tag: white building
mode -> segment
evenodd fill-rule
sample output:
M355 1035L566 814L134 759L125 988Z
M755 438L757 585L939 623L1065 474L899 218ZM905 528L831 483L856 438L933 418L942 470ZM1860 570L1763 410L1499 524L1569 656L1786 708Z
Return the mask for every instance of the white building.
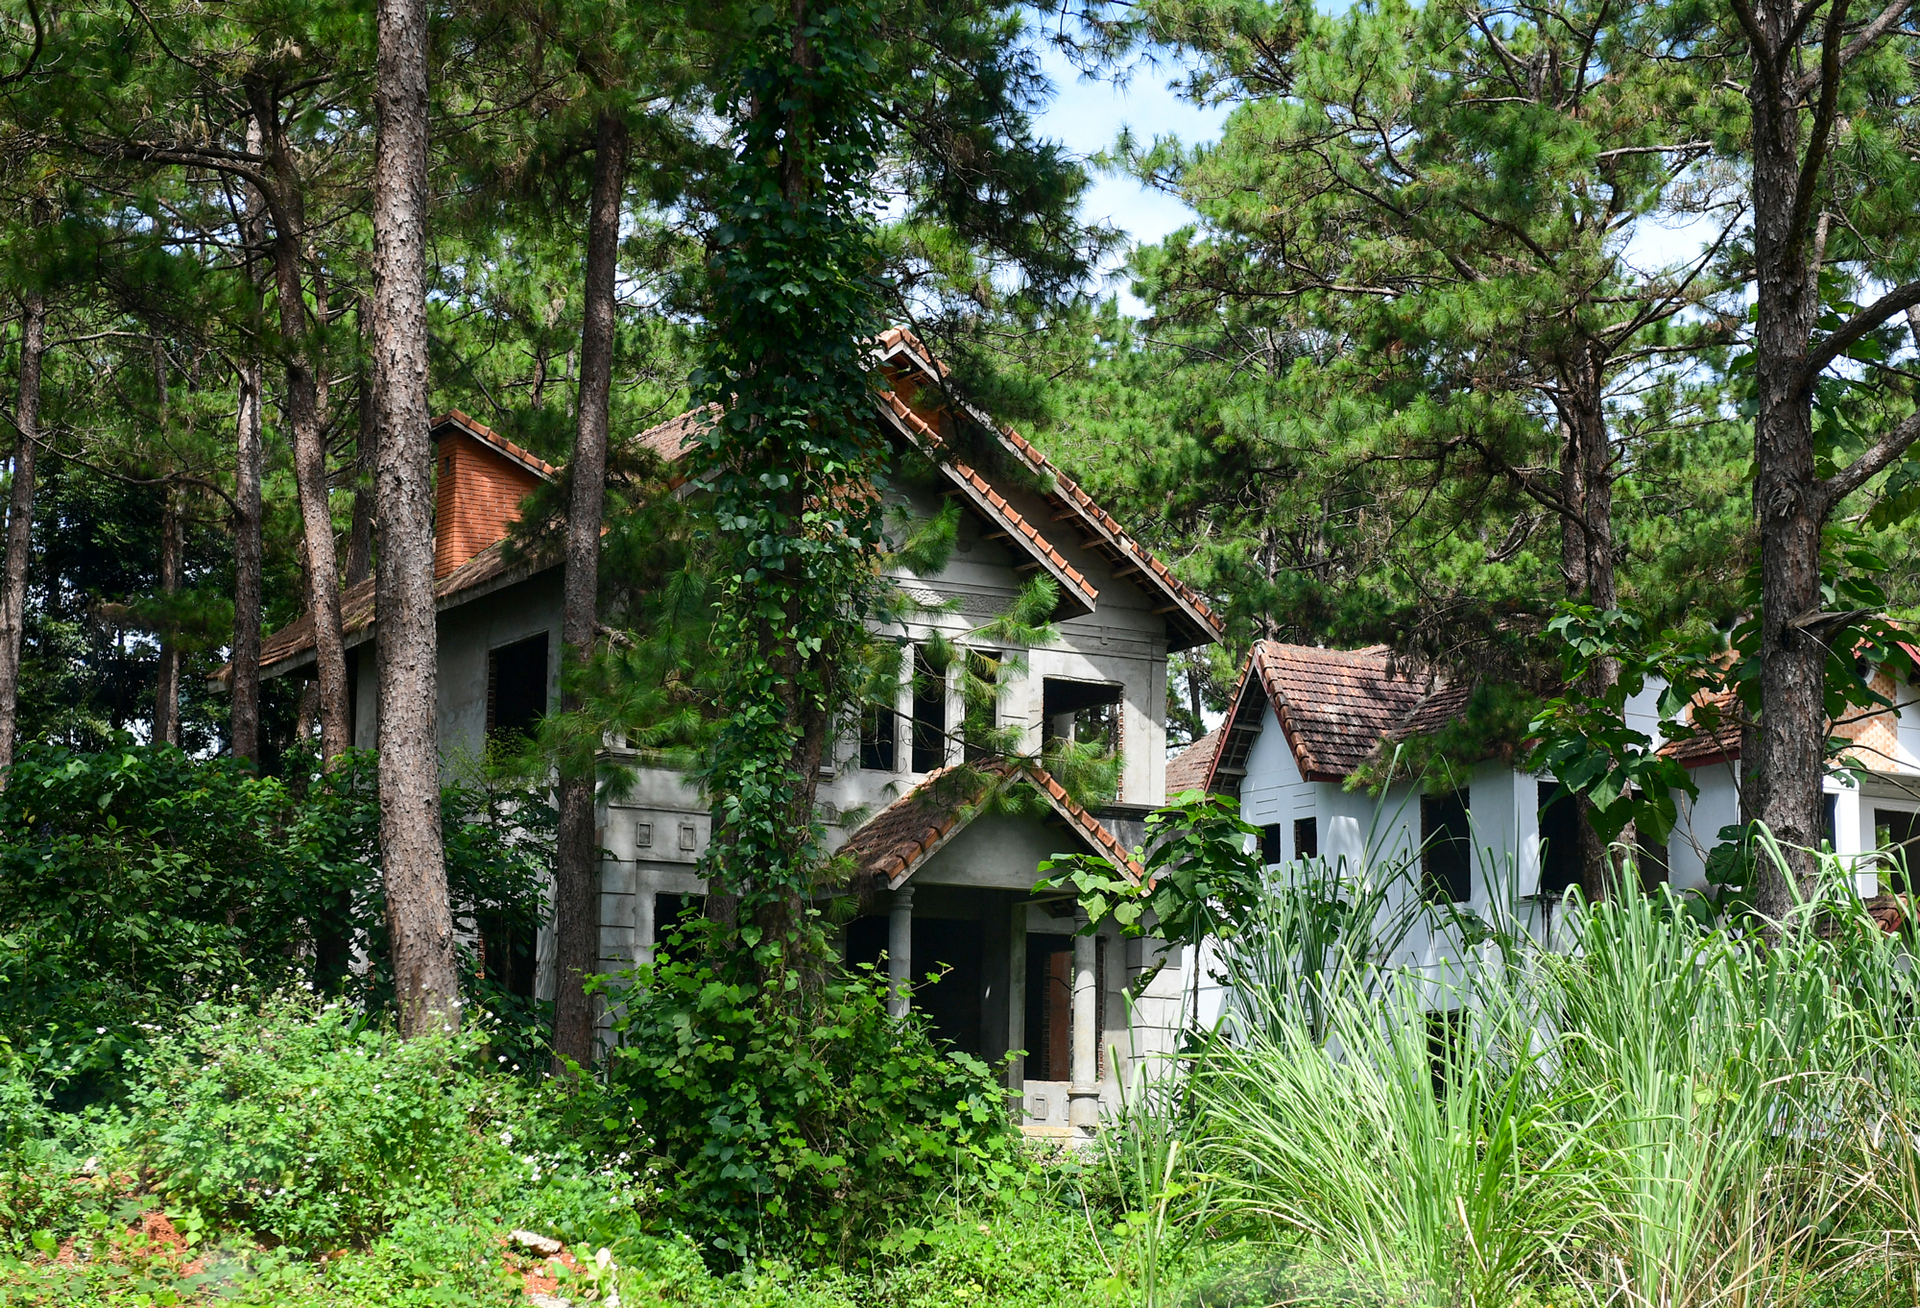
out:
M941 1036L992 1061L1022 1049L1007 1071L1032 1129L1064 1133L1093 1125L1101 1097L1111 1098L1127 1057L1166 1049L1177 1018L1182 975L1176 961L1132 1009L1121 993L1149 964L1152 941L1076 937L1076 905L1068 895L1034 896L1038 862L1060 852L1092 852L1129 871L1145 814L1164 801L1167 654L1219 639L1219 620L1082 490L1017 434L951 408L938 385L937 365L909 334L883 336L885 382L873 419L903 459L953 443L957 421L983 425L1000 471L934 458L930 478L890 477L890 497L926 520L952 499L964 508L957 546L941 574L895 578L936 612L899 632L916 650L936 629L958 644L1009 605L1035 571L1053 578L1059 593L1056 643L1008 654L998 724L1022 727L1025 751L1036 756L1050 733L1104 733L1123 760L1116 802L1091 814L1036 767L1000 768L992 785L1032 788L1039 800L1017 817L945 793L930 780L962 757L958 679L919 697L904 678L893 715L881 714L838 739L817 796L834 844L855 862L854 891L871 911L846 928L844 950L853 961L908 955L914 978L943 966L947 975L913 994ZM437 719L443 760L481 753L489 733L521 729L558 700L562 571L556 562L509 565L500 545L525 493L557 470L457 412L436 421L436 582L440 614ZM707 892L697 868L709 838L708 809L679 772L640 765L638 785L598 814L604 861L600 955L609 972L646 960L668 920ZM375 746L372 583L344 593L355 744ZM263 676L311 674L312 627L305 617L264 643ZM669 462L679 458L707 415L695 410L641 437ZM534 984L550 995L553 977L545 958Z
M1398 676L1385 647L1346 651L1260 641L1249 652L1227 719L1219 729L1168 764L1185 785L1238 796L1245 819L1260 828L1268 864L1317 855L1349 870L1410 864L1402 896L1418 895L1488 920L1514 912L1533 929L1548 928L1557 903L1579 879L1580 863L1572 807L1551 775L1531 773L1498 756L1472 764L1455 789L1436 792L1426 779L1400 780L1376 795L1352 782L1358 769L1391 753L1396 743L1443 727L1465 710L1468 688ZM1897 706L1834 725L1834 733L1857 741L1847 756L1866 771L1860 777L1836 768L1826 779L1830 844L1855 866L1857 887L1866 897L1897 885L1882 850L1920 836L1920 715L1910 686L1896 686L1884 672L1872 669L1873 687ZM1666 847L1638 851L1642 880L1685 890L1706 888L1706 860L1723 827L1738 824L1738 729L1671 742L1659 741L1651 689L1629 705L1629 722L1689 767L1700 794L1696 801L1680 796L1680 822ZM1443 972L1445 960L1459 957L1460 943L1440 911L1414 928L1397 962Z

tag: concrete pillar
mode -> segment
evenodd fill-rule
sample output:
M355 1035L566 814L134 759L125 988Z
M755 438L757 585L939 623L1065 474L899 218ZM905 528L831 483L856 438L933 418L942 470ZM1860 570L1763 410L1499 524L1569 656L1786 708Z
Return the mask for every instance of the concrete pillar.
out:
M913 889L909 884L893 892L889 912L888 953L888 974L891 985L888 1009L891 1016L903 1017L910 1007L912 954L912 909Z
M652 962L658 927L656 920L656 875L649 869L644 869L635 863L632 874L634 895L633 908L632 962L635 966Z
M1100 1037L1096 970L1097 943L1093 936L1077 934L1074 939L1071 1005L1071 1027L1069 1109L1069 1124L1083 1136L1093 1135L1099 1123L1099 1089L1097 1077L1098 1042ZM1085 930L1089 920L1084 909L1075 909L1075 932Z
M1012 901L1008 925L1007 1049L1012 1050L1026 1049L1028 1037L1026 1029L1026 994L1028 959L1028 905L1025 895L1015 892L1011 897ZM1020 1090L1024 1083L1025 1056L1010 1060L1007 1070L1007 1085L1012 1090Z

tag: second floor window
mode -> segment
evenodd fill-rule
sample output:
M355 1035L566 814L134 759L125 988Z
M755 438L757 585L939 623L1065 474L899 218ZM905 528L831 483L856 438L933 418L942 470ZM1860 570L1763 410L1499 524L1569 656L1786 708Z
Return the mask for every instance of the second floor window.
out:
M516 740L530 736L548 709L548 633L544 633L489 651L487 665L487 701L486 728L489 738Z
M1469 792L1463 789L1444 794L1423 796L1421 803L1422 871L1423 897L1430 903L1463 903L1471 898L1472 837L1469 813Z
M917 773L930 772L946 766L948 726L946 668L944 662L937 666L928 657L924 645L914 649L911 754L911 769Z

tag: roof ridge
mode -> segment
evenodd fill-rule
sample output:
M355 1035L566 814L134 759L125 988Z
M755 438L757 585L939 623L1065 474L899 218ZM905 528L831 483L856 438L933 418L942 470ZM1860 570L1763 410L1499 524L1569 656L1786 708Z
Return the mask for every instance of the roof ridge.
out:
M429 432L450 422L455 423L472 435L550 480L560 472L559 466L551 464L455 407L429 420Z

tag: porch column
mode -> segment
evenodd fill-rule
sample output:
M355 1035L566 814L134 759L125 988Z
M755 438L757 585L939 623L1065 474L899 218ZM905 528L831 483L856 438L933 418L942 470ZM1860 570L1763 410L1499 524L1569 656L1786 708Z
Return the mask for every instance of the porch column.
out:
M897 1018L905 1016L909 1009L911 992L912 912L913 888L909 885L893 891L889 911L888 954L888 974L890 983L889 1014Z
M1097 942L1092 935L1075 934L1073 948L1073 978L1071 998L1071 1030L1069 1108L1069 1124L1083 1136L1092 1136L1099 1123L1099 1092L1097 1070L1099 1028L1097 980L1096 976ZM1076 932L1084 930L1090 922L1084 908L1077 908L1074 919Z

